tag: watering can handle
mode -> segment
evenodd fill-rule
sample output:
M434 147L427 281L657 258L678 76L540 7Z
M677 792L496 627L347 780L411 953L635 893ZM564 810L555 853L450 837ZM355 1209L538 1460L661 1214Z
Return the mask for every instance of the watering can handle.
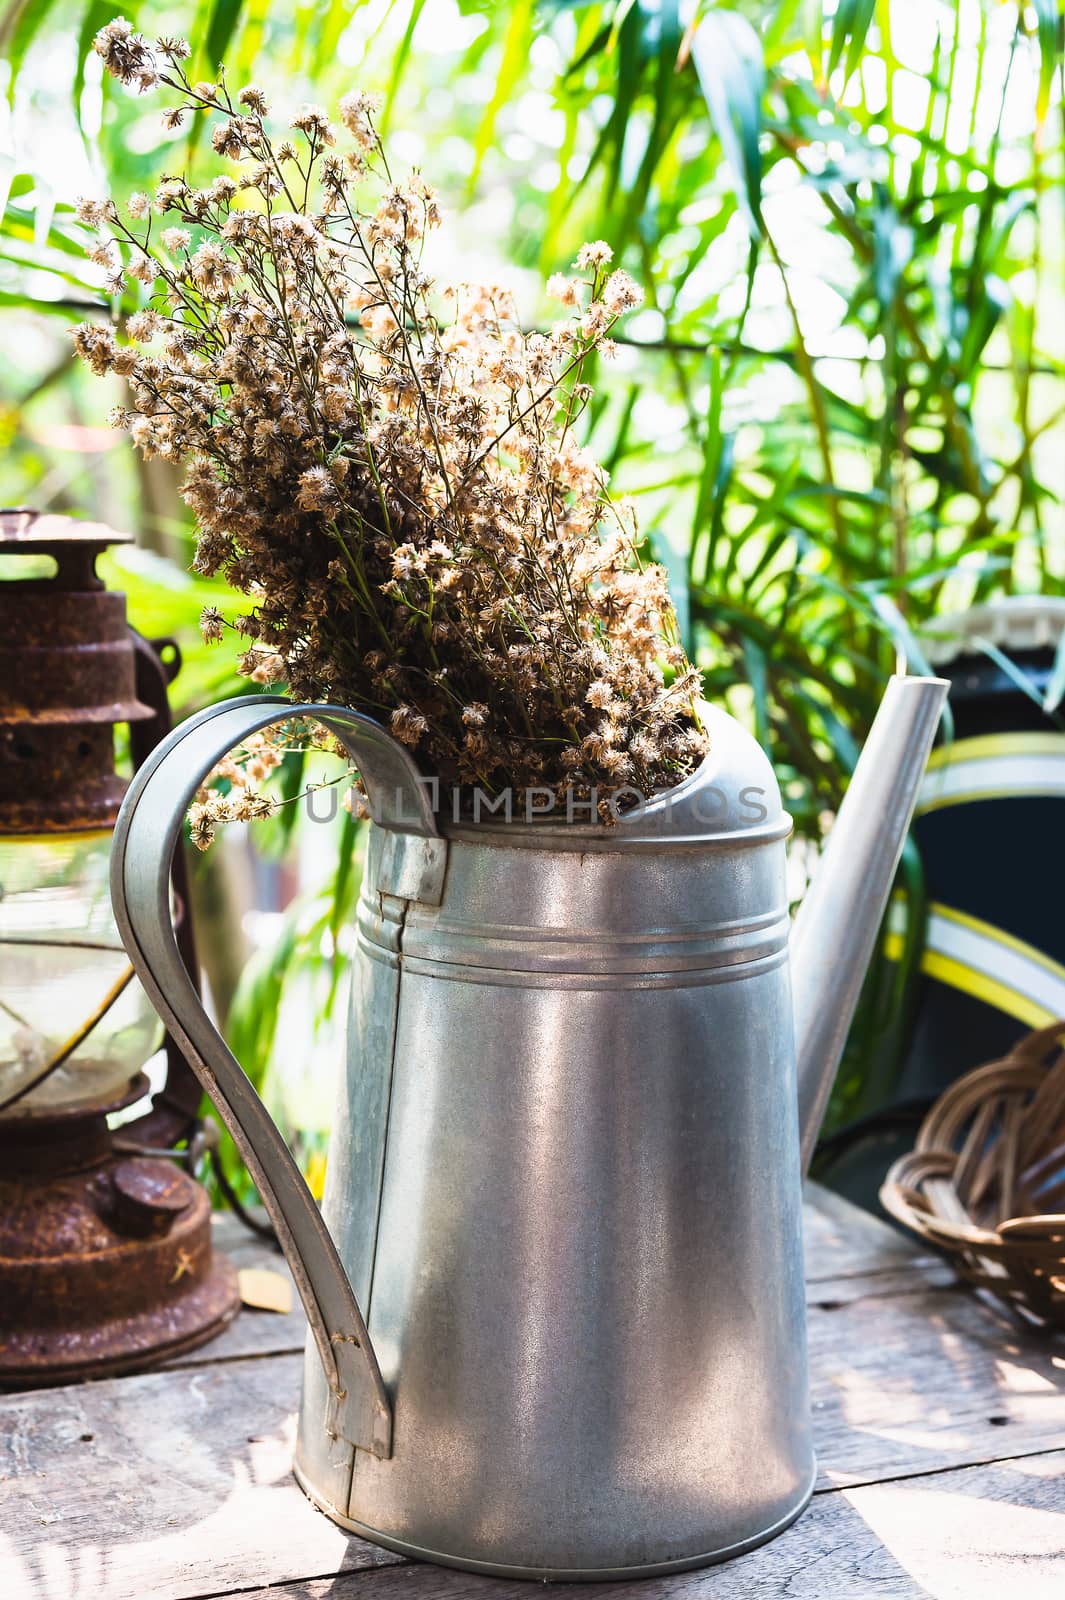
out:
M360 713L327 705L296 705L277 696L254 695L225 702L185 721L157 746L134 776L115 827L111 884L115 913L127 952L146 992L186 1056L235 1141L267 1208L301 1295L332 1394L331 1428L348 1442L386 1459L391 1453L392 1407L361 1312L323 1219L285 1143L248 1078L209 1019L182 961L170 915L170 874L174 852L190 800L215 764L254 733L293 716L317 719L342 742L361 772L375 820L385 831L382 890L407 898L439 905L447 848L437 832L427 789L407 751L378 724Z

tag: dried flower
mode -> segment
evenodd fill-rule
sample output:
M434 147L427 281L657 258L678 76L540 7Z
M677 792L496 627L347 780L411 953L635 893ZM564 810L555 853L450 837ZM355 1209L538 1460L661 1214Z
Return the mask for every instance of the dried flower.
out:
M613 250L604 240L587 243L581 246L574 264L577 268L596 267L609 263L613 257Z
M202 636L205 642L217 642L222 639L224 630L224 619L222 614L216 607L203 607L200 618L200 625Z
M569 278L564 274L556 273L548 278L545 287L545 292L549 297L557 300L565 305L574 306L578 304L580 285L577 281Z
M505 285L470 283L437 290L420 265L423 237L442 220L434 192L418 174L378 181L374 197L361 192L381 151L371 97L355 91L341 98L337 127L321 107L305 105L291 121L296 139L271 140L262 90L188 81L182 41L145 42L120 18L98 34L96 48L112 74L142 90L156 80L176 93L175 115L202 109L214 117L213 146L236 166L201 190L174 176L127 202L136 230L110 202L82 201L78 212L88 227L107 227L92 254L112 277L128 273L151 287L151 306L127 321L128 345L99 323L74 330L75 349L94 371L127 377L132 408L111 414L144 453L187 463L184 495L199 525L195 569L252 597L234 626L247 640L238 668L255 683L285 682L296 700L339 700L376 716L449 788L567 790L585 798L624 783L650 793L686 776L705 748L695 711L699 678L682 651L662 569L640 564L632 509L610 498L603 468L574 437L591 392L582 370L592 352L609 353L615 320L641 298L602 240L583 246L575 264L587 277L552 276L546 287L572 314L546 334L523 331ZM271 803L258 787L280 759L277 743L251 750L202 789L190 822L201 847L226 818L260 815ZM227 625L210 606L201 618L205 638L218 640ZM171 218L156 244L149 209ZM290 193L281 175L294 160L301 171Z
M642 291L632 278L624 271L616 270L607 278L602 291L602 303L611 314L616 316L641 304L643 299Z
M342 97L338 104L338 109L343 125L362 149L371 149L377 141L372 118L377 108L377 97L360 92L352 92Z

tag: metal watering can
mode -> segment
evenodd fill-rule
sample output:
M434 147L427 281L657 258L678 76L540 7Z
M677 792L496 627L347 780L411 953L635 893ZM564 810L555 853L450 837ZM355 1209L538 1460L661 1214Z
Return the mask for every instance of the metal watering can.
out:
M800 1187L876 935L946 691L941 679L893 678L790 939L785 877L786 818L770 764L756 742L724 712L705 706L710 753L691 778L608 827L589 821L439 822L412 757L375 722L355 712L258 695L218 705L178 727L137 772L117 822L112 897L131 962L231 1131L272 1217L311 1322L295 1471L309 1497L340 1525L403 1554L493 1574L545 1579L631 1578L719 1561L764 1542L796 1519L814 1487L805 1343ZM289 715L315 716L343 742L361 771L375 813L359 907L346 1073L339 1089L321 1214L263 1105L205 1013L179 957L168 905L170 864L188 802L210 767L252 733Z

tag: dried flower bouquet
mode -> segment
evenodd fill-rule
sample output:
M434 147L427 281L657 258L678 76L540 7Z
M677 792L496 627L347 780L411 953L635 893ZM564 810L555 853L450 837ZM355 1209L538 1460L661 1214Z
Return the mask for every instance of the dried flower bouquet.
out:
M614 322L642 296L602 242L579 251L576 277L554 276L546 288L570 313L547 333L522 331L508 290L467 284L439 291L421 265L425 235L442 220L433 192L416 173L394 181L365 94L341 98L338 128L321 108L304 106L279 142L267 131L261 90L188 81L184 40L145 41L121 18L101 30L95 46L111 74L143 91L162 85L177 93L166 126L200 114L216 118L211 142L229 170L201 190L167 176L153 195L130 195L123 215L112 200L80 202L80 218L98 230L92 254L116 294L134 278L149 291L149 304L125 323L126 345L100 321L75 329L76 352L97 372L127 379L133 406L111 414L145 454L189 463L183 493L198 522L197 571L224 575L251 603L235 625L248 641L239 669L257 683L284 682L296 700L331 699L374 714L448 787L600 795L629 786L646 795L678 782L706 749L695 706L699 679L680 646L662 568L639 562L632 508L609 497L604 470L576 440L575 427L591 393L581 374L591 352L609 356ZM216 639L227 624L208 610L203 630Z

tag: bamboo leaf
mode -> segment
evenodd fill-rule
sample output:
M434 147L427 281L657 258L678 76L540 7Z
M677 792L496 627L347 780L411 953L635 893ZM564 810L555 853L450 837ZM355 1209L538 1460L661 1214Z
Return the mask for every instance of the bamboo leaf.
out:
M753 238L762 234L761 201L762 163L760 148L763 97L765 89L765 66L761 40L750 22L739 13L714 9L705 14L692 39L691 54L714 128L733 173L736 194Z
M747 681L752 691L755 736L767 751L771 748L767 662L766 655L750 637L745 637L742 642L742 653Z
M844 87L859 64L868 32L876 11L876 0L839 0L833 20L829 56L828 75L833 73L846 52L844 72Z
M396 95L410 54L414 35L425 6L425 0L413 0L410 10L406 27L393 58L391 74L379 120L379 132L383 138L387 135Z
M668 520L663 527L652 529L649 535L657 558L665 569L681 642L690 655L693 648L689 567L690 546L674 523Z
M11 7L0 31L9 68L8 96L13 99L16 82L25 57L56 4L56 0L24 0L20 8Z
M332 1007L342 969L338 938L341 927L350 912L350 891L353 881L359 821L351 811L345 811L338 848L337 868L332 887L329 926L334 945L333 971L327 1007Z
M1009 285L997 275L989 273L983 277L979 290L974 296L974 303L962 342L959 365L962 373L971 374L991 335L1012 298Z
M206 32L205 51L211 72L216 73L225 60L229 45L239 25L243 8L243 0L214 0Z
M827 81L824 69L823 26L823 0L803 0L803 43L812 71L814 83L818 90L824 90Z
M1039 57L1039 84L1036 108L1037 122L1041 128L1048 114L1054 76L1059 58L1059 9L1058 0L1032 0L1037 22L1037 45Z
M532 40L535 16L535 0L518 0L511 10L504 41L503 54L493 93L483 116L474 141L474 158L468 186L470 192L474 191L487 152L492 142L499 112L514 96L522 71L526 64Z
M985 655L1007 676L1017 689L1042 710L1047 712L1060 727L1061 721L1046 704L1044 697L1029 676L997 646L993 642L982 637L973 635L969 641L975 649Z
M716 349L710 353L708 367L708 405L703 442L703 460L695 506L692 534L693 543L699 535L710 516L718 486L718 470L722 453L721 414L723 398L722 364L720 351Z
M270 12L270 0L245 0L239 33L239 39L235 59L232 63L238 81L242 83L254 78L254 68L262 48L264 35ZM336 42L335 36L326 44L326 40L334 15L343 0L334 0L321 30L324 47L332 50ZM316 56L315 65L319 62Z

